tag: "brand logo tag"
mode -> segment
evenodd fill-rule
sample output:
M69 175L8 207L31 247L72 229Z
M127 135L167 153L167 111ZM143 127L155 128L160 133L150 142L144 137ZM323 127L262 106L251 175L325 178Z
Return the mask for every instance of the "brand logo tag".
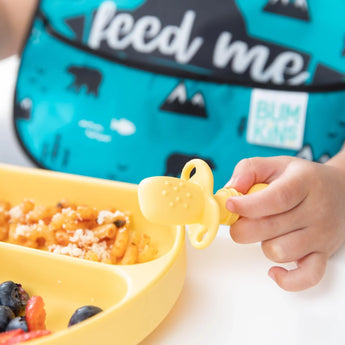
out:
M272 90L255 89L252 91L249 115L247 135L247 140L249 143L266 146L289 149L298 150L302 148L303 144L304 131L308 100L308 93L300 92L274 91Z

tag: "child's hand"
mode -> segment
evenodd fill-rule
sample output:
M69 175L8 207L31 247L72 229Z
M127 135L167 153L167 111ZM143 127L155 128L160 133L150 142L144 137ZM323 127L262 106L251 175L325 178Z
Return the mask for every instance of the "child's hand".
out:
M241 218L231 227L230 232L233 239L239 243L247 243L262 242L262 249L265 255L274 262L280 263L297 262L297 268L289 271L281 267L272 267L269 271L270 277L274 279L281 288L290 291L298 291L314 286L320 281L324 274L328 257L335 253L345 240L345 172L335 166L310 162L299 158L281 156L269 158L252 158L241 161L236 167L232 177L227 185L243 193L247 192L250 187L256 183L264 182L270 185L263 190L252 194L229 198L226 205L230 211L240 214Z

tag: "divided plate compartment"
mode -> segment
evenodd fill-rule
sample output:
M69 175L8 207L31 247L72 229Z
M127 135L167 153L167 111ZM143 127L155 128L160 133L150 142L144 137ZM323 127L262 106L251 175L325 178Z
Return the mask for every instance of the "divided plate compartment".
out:
M38 205L54 205L63 199L74 203L96 207L100 209L115 207L120 210L130 212L132 229L148 234L158 250L156 259L145 263L130 265L114 265L90 261L7 243L0 241L0 258L1 262L0 275L1 282L9 280L22 284L30 296L39 295L43 298L47 315L46 324L52 335L31 341L30 344L60 345L81 344L86 345L103 344L119 344L124 345L137 344L156 328L172 308L181 292L186 274L185 226L162 226L150 223L143 217L138 204L137 185L92 178L37 169L0 164L0 200L6 200L16 205L26 198L31 199ZM68 322L74 311L81 306L90 304L101 307L104 311L68 329Z

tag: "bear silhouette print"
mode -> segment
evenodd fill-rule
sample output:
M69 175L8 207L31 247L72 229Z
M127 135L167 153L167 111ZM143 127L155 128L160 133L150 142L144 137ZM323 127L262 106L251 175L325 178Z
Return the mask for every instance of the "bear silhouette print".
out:
M74 80L72 84L67 88L73 90L78 93L82 87L86 87L87 91L87 94L92 94L97 97L98 95L99 87L102 80L102 74L98 70L90 68L85 66L80 66L72 65L68 67L67 71L74 76Z

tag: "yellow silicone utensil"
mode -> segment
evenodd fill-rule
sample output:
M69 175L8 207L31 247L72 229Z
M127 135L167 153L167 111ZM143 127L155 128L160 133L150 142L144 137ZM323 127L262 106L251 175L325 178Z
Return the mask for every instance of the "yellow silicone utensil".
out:
M225 201L232 196L243 195L233 188L222 188L213 196L213 175L211 170L207 163L200 159L194 159L185 164L180 178L161 176L146 178L139 185L138 191L139 203L143 215L150 221L157 224L169 225L188 224L188 233L191 243L195 248L202 249L211 244L217 233L220 224L233 225L240 216L225 209ZM250 193L261 190L267 186L266 184L256 184L247 192ZM191 178L191 174L194 169L196 171Z
M0 282L12 280L23 285L30 295L40 295L45 301L47 317L47 327L53 334L30 342L33 345L60 345L81 344L85 345L108 344L134 345L143 340L164 318L173 306L183 287L186 269L184 233L184 226L164 226L148 222L141 213L138 202L136 185L58 173L39 169L23 168L0 164L0 200L6 200L16 205L25 198L33 199L37 204L52 205L63 198L72 202L96 207L100 209L113 206L119 209L130 213L133 228L148 234L158 250L158 257L153 261L132 265L112 265L89 261L7 243L0 241ZM104 311L91 318L67 329L69 319L77 308L90 304L101 307Z

